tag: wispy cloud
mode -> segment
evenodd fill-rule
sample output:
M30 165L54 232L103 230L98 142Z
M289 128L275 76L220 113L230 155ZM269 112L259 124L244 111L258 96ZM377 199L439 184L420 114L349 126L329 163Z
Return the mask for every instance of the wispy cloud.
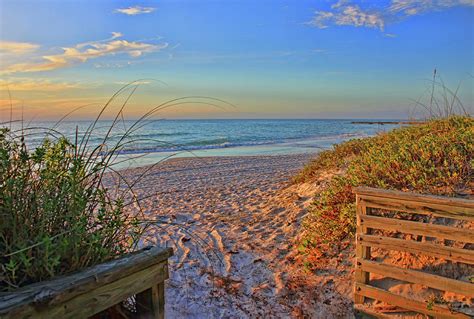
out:
M437 11L446 9L457 6L474 6L474 1L470 0L391 0L387 6L374 6L372 2L371 7L363 8L349 0L339 0L331 6L330 10L324 11L316 11L312 19L306 24L323 29L333 25L343 25L359 27L375 28L384 31L386 24L412 16L421 14L432 11Z
M10 110L9 109L10 106L15 106L21 103L21 100L15 99L0 99L0 111ZM0 117L0 121L2 121L1 119Z
M99 69L103 68L104 69L115 69L124 68L132 65L133 64L132 61L128 61L124 62L120 62L112 63L104 62L94 63L94 68Z
M331 6L332 11L316 11L314 17L308 24L312 25L319 28L327 28L330 24L343 25L347 25L361 27L377 28L383 31L385 23L382 14L374 10L363 10L358 5L352 4L347 1L341 0Z
M446 9L451 7L460 6L474 6L474 1L470 0L392 0L390 5L388 11L392 13L401 13L408 16L416 15L431 11L436 11Z
M88 60L106 56L121 54L126 54L133 58L139 57L146 53L158 51L168 47L167 43L156 44L137 41L130 41L117 39L123 35L115 31L110 39L92 42L82 43L75 46L62 48L63 52L55 55L44 55L36 59L32 62L14 64L1 69L0 74L8 74L22 72L32 72L47 71L87 62Z
M314 53L318 53L318 54L322 53L326 53L327 51L325 49L321 49L317 48L319 49L313 49L312 52Z
M133 15L146 14L154 12L157 9L153 7L146 7L136 6L132 6L134 7L123 8L119 8L114 10L115 13L119 13L129 15Z
M32 52L38 49L40 45L24 42L23 42L1 41L0 42L0 53L5 54L23 54Z
M119 38L123 36L123 34L119 32L112 32L112 36L111 39L114 39Z
M82 87L78 83L74 83L59 81L55 81L48 79L17 78L8 80L0 80L0 90L6 90L7 88L11 91L39 91L43 92L48 91L61 91L67 89L73 89Z

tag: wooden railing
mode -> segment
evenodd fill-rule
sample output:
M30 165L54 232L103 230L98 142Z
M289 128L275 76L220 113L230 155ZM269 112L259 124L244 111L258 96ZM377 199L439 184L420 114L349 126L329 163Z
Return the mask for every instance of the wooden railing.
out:
M471 318L469 316L440 305L429 305L425 302L414 300L371 285L368 274L373 273L401 281L418 284L439 290L452 292L472 298L474 297L474 283L457 280L417 270L403 268L393 265L371 260L371 248L380 248L386 250L400 251L437 257L446 260L474 265L474 250L443 245L440 241L449 240L465 243L474 243L474 231L467 228L453 227L419 221L399 219L401 213L405 213L405 217L412 214L427 215L471 222L474 221L474 201L462 199L434 196L429 196L403 192L383 190L363 187L355 189L357 212L356 250L356 265L354 298L356 309L360 309L365 297L381 301L394 306L440 318ZM406 240L385 235L387 231L392 232L432 237L437 238L439 242ZM375 209L392 214L374 215Z
M50 281L30 285L11 293L0 294L0 318L87 318L107 309L121 313L125 312L119 305L134 295L134 309L130 311L130 316L140 318L164 318L164 282L168 277L168 259L173 253L172 248L161 248L151 247L109 262L97 265L74 274L56 278Z

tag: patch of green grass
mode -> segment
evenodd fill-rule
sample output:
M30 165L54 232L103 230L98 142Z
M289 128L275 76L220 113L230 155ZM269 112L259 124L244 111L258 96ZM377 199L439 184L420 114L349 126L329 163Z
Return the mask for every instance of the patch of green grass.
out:
M355 229L355 196L352 188L359 186L366 186L430 194L453 196L458 192L472 186L474 170L474 120L468 116L453 116L448 118L431 120L425 124L399 128L370 138L346 142L330 151L325 152L302 171L299 181L310 180L322 169L337 167L346 168L344 174L335 177L330 181L329 186L316 197L303 224L304 234L300 249L309 255L324 248L325 253L337 252L339 245L344 239L353 236Z

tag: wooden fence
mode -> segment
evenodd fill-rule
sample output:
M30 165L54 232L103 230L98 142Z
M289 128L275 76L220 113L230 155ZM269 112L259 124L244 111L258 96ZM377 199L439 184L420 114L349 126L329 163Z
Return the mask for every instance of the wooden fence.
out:
M135 295L134 309L129 311L129 317L146 318L164 318L164 282L168 277L168 259L173 253L172 248L161 248L151 247L109 262L97 265L80 272L24 287L12 293L0 294L0 318L87 318L107 309L113 313L124 313L124 309L118 305Z
M470 229L410 220L399 219L400 213L425 215L474 222L474 201L461 199L435 196L428 196L404 192L383 190L363 187L355 189L357 212L356 257L355 288L354 299L357 309L368 309L360 306L364 303L364 297L381 301L394 306L440 318L472 318L466 314L452 310L440 305L429 305L425 302L415 300L372 286L369 280L369 274L373 273L401 281L418 284L443 291L448 291L474 299L474 283L457 280L421 271L398 267L393 265L371 260L371 248L399 251L432 256L450 261L474 265L474 250L447 246L435 242L407 240L384 235L381 231L388 231L436 238L441 241L446 240L456 241L464 243L474 243L474 231ZM375 208L392 214L375 215ZM374 230L379 230L376 235Z

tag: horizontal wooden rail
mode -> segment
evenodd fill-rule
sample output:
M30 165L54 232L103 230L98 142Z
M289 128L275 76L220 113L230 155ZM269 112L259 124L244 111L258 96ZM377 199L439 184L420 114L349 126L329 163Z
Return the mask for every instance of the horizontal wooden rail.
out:
M474 203L472 200L453 197L431 195L414 193L412 192L406 192L394 190L388 190L376 188L368 187L358 187L354 190L356 194L362 197L371 196L378 198L386 198L391 199L395 201L400 200L402 204L407 201L411 201L423 204L433 205L432 204L446 205L449 207L448 210L452 210L452 207L460 207L470 209L474 214Z
M402 239L372 235L358 235L360 244L364 246L380 248L390 250L410 252L415 254L419 253L449 260L457 262L461 262L469 264L474 264L474 251L465 249L444 246L430 243L411 241Z
M0 294L0 318L86 318L111 307L133 295L141 295L136 298L146 300L148 295L152 295L163 290L164 280L168 278L168 267L167 260L173 253L171 248L158 248L153 247L101 264L91 267L79 272L54 279L50 281L36 283L7 294ZM147 310L151 313L162 313L164 299L158 301L155 297L152 304L147 305L147 308L158 308Z
M357 213L356 244L356 263L354 299L357 309L365 309L369 312L374 313L374 309L361 305L366 297L378 300L406 309L418 312L439 318L470 318L469 314L460 309L456 313L444 306L432 305L429 310L427 303L411 299L370 285L369 274L373 273L405 282L418 284L441 291L447 291L474 298L474 283L449 278L426 272L422 270L409 269L395 265L371 260L371 248L379 248L390 251L400 251L431 256L442 259L474 265L474 250L467 248L462 248L445 246L440 240L450 240L463 243L474 243L474 230L460 226L456 227L424 222L415 216L409 220L399 218L396 213L384 216L374 216L374 210L379 209L386 211L426 215L454 219L466 222L474 222L474 201L456 198L425 195L396 191L382 190L363 187L355 189ZM420 241L390 237L390 231L399 234L411 234L440 239L436 242Z
M373 228L411 234L429 236L444 239L449 239L469 243L474 243L474 231L467 229L432 224L419 222L409 221L399 219L382 217L367 215L361 218L361 224L368 228Z
M415 311L441 319L448 318L469 319L471 316L458 312L452 311L445 307L434 305L431 307L431 311L427 306L427 303L414 300L395 294L385 290L368 285L364 284L356 283L356 290L360 293L367 297L389 303L393 305L397 306L401 308Z
M385 190L363 187L359 187L355 191L360 200L364 202L366 206L375 208L419 214L425 214L448 218L474 221L474 205L472 200L419 194L396 191L389 190Z
M474 297L474 284L427 273L422 271L406 269L378 262L366 260L357 260L357 267L364 271L377 274L404 281L423 285L432 288L444 291L450 291L469 297Z

